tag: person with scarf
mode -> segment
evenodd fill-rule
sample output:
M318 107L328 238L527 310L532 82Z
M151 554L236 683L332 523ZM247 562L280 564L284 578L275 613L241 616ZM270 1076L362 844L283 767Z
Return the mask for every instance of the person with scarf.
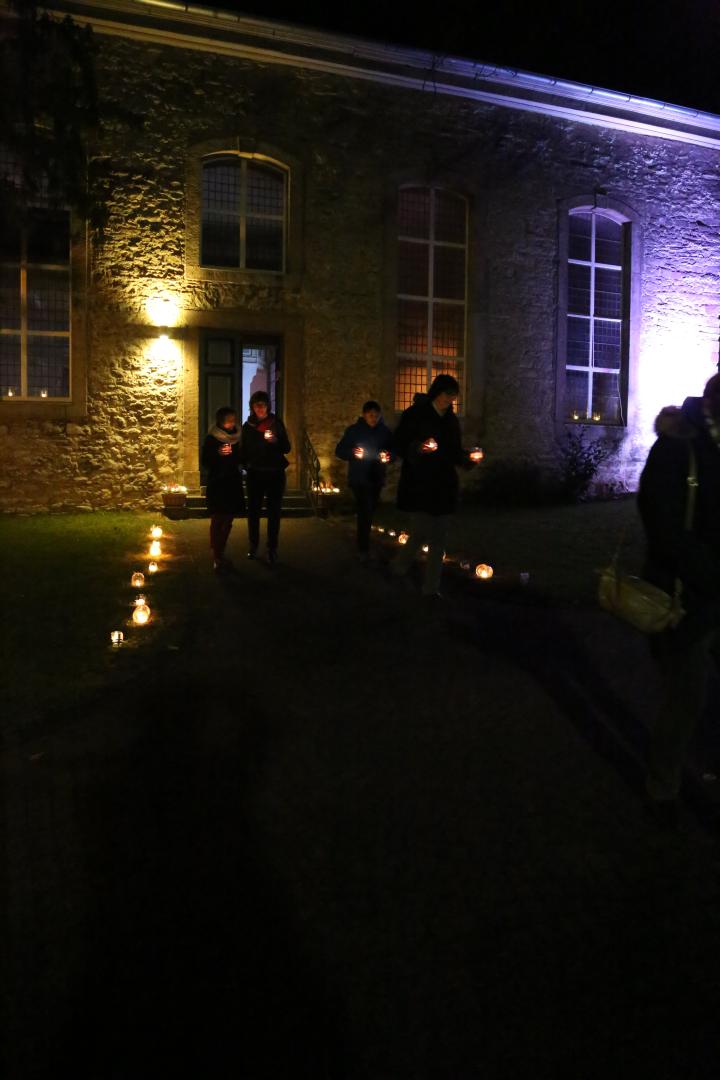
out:
M391 445L392 433L382 420L380 403L372 399L363 404L360 416L355 423L347 428L336 447L336 457L348 462L348 483L355 497L357 513L357 539L358 557L362 563L367 563L369 558L371 525L385 479L386 466L392 459Z
M264 391L257 391L250 396L250 414L242 429L242 460L247 472L248 512L248 559L256 559L260 537L260 513L265 500L267 513L267 559L271 566L277 562L282 498L285 488L285 471L289 465L285 456L292 448L284 425L281 419L271 412L269 395Z
M661 825L675 824L683 766L704 707L713 654L717 663L720 647L720 373L707 382L702 397L688 397L681 407L664 407L655 421L656 438L640 479L638 506L646 536L645 579L672 595L676 578L682 584L682 604L686 613L678 626L657 636L651 643L662 681L661 706L650 740L646 790L652 815ZM687 530L685 519L691 473L691 446L697 471L693 520Z
M233 518L244 513L245 507L241 469L241 433L237 424L237 414L230 406L220 408L216 414L216 422L206 436L201 452L201 464L207 478L206 491L206 501L210 516L210 545L213 555L213 567L216 573L226 573L232 565L225 555L225 550L232 527Z

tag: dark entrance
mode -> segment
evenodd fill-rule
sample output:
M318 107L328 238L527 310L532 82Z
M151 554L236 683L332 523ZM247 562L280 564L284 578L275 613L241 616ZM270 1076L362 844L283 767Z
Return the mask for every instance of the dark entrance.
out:
M271 410L281 416L283 408L280 377L281 369L281 340L277 338L228 332L205 331L201 339L200 378L199 439L201 445L210 427L215 423L215 413L222 406L230 406L236 410L240 424L246 419L249 411L249 397L257 390L265 390L270 396Z

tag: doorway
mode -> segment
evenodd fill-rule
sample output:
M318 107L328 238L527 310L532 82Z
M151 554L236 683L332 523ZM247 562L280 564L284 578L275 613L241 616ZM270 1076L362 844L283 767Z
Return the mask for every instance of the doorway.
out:
M249 398L255 391L262 390L269 394L271 411L282 417L283 410L281 374L281 339L221 331L203 331L200 344L200 363L199 442L201 447L208 430L214 425L217 409L226 406L233 407L242 425L249 412Z

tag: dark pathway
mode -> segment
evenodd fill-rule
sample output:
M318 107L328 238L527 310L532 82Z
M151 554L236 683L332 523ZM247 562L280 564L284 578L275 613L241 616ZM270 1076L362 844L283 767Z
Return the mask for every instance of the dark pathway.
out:
M188 622L180 651L165 652L147 675L62 729L5 754L9 946L5 979L7 1080L69 1075L81 1080L170 1077L311 1080L444 1080L630 1076L662 1080L717 1075L720 932L719 878L714 839L688 814L676 836L654 833L633 790L633 766L623 770L576 722L584 708L599 731L605 716L627 735L627 762L643 749L631 733L652 689L640 652L606 639L593 614L452 597L446 613L430 614L417 597L395 593L379 573L355 567L341 531L311 520L285 524L284 563L276 572L244 561L227 581L208 573L203 522L178 524L178 536L193 554ZM626 669L606 661L621 651Z

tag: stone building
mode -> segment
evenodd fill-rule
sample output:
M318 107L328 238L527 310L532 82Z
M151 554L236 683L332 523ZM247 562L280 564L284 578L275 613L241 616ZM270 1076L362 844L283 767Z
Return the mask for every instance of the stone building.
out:
M378 397L390 423L437 371L453 371L462 383L461 411L467 442L481 441L491 462L526 460L551 471L564 433L581 426L615 446L607 474L632 487L650 440L656 407L698 392L717 364L720 257L720 117L596 88L174 2L136 0L67 0L56 5L96 31L100 95L126 104L146 118L141 131L117 133L97 150L111 161L110 218L101 242L79 221L38 205L36 227L3 242L0 348L0 507L7 510L137 507L155 504L162 483L200 484L197 446L217 405L231 403L244 415L252 388L268 387L291 432L296 483L305 431L329 479L337 474L333 445L364 399Z

